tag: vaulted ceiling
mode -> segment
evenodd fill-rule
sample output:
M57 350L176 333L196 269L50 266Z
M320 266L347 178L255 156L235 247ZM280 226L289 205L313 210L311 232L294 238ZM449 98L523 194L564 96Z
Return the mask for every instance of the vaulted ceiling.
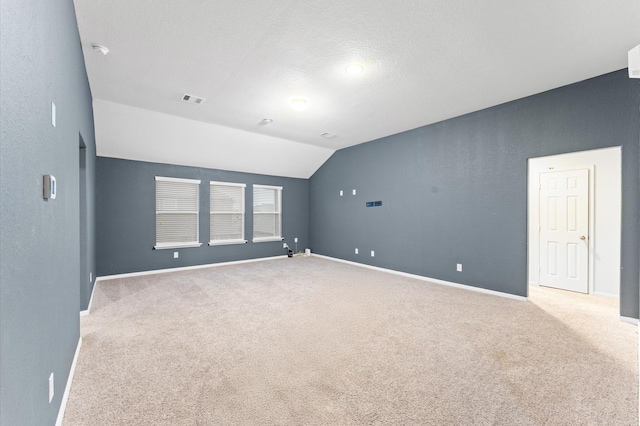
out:
M640 0L541 0L396 0L392 1L340 0L308 1L293 0L175 1L145 0L74 0L85 61L93 98L98 155L111 157L307 178L336 150L552 89L626 67L627 51L640 42ZM303 112L294 110L290 101L301 98L308 103ZM184 93L206 99L199 104L182 101ZM355 63L363 70L354 76L345 70ZM92 43L109 48L107 56L93 49Z

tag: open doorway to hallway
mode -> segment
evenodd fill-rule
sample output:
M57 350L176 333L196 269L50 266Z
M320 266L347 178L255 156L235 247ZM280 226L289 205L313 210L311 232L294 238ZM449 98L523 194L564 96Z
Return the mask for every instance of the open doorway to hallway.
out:
M90 286L92 277L89 276L88 255L88 223L87 216L88 212L87 199L87 152L86 145L81 135L79 135L79 239L80 261L80 270L79 272L80 280L79 284L80 288L80 305L82 308L82 301L87 299L87 294L90 290Z

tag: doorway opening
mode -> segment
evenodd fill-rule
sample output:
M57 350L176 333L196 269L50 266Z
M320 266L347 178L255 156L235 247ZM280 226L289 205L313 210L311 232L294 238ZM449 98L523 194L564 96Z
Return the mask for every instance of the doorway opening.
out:
M79 274L80 280L79 284L80 288L80 305L82 310L83 302L87 297L90 290L91 281L92 277L89 276L88 256L87 255L89 243L88 241L87 198L87 151L86 146L81 135L79 137L79 240L80 262L80 269Z
M528 286L547 286L618 299L620 295L621 185L621 146L528 159ZM577 283L575 288L568 288L562 284L573 280ZM559 279L559 284L553 282L555 277L563 274L564 278ZM580 220L586 220L585 226L580 227ZM576 188L582 184L581 192Z

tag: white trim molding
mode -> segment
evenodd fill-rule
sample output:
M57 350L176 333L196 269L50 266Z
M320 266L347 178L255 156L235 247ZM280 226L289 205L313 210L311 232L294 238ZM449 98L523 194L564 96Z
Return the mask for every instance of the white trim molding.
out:
M96 286L98 281L98 277L96 277L96 279L93 284L90 300L89 302L86 310L80 311L80 316L85 316L90 314L90 312L95 292Z
M215 181L209 181L210 185L215 185L230 186L241 187L246 188L246 184L244 183L227 182Z
M76 349L65 388L58 414L55 426L61 426L63 421L67 403L77 363L79 355L82 342L82 338L80 336L78 342Z
M255 188L266 189L277 190L282 191L284 187L280 186L273 186L267 185L253 184L254 189Z
M630 317L620 316L620 320L623 322L624 322L636 325L640 325L640 321L638 319Z
M422 276L403 272L379 267L364 264L328 256L316 254L312 254L312 256L323 258L334 261L348 264L365 268L379 271L410 278L416 279L442 285L497 296L522 301L528 301L527 297L520 296L502 292L480 288L468 285L451 282Z
M239 244L246 244L248 241L244 239L240 239L242 240L217 240L211 241L207 244L210 246L234 245Z
M172 249L189 248L198 247L202 246L202 243L198 242L191 242L189 243L160 243L156 244L153 248L156 250Z
M198 265L184 267L170 268L158 270L143 271L139 272L119 274L97 277L96 282L116 279L134 277L167 273L184 271L202 269L223 266L257 262L287 258L287 254L278 256L259 258L217 263Z
M167 177L159 176L155 176L155 180L157 181L176 182L182 183L201 184L201 180L191 179L179 178Z
M612 299L619 299L619 295L615 294L604 293L600 292L594 292L593 295L595 296Z
M280 241L284 241L284 238L280 236L277 236L273 237L265 237L253 238L252 241L253 243L268 242Z

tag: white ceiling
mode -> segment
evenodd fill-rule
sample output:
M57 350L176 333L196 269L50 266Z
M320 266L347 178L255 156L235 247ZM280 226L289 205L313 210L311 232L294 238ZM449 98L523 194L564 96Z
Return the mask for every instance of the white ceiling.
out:
M178 163L276 175L309 177L335 150L429 124L627 67L627 51L640 42L640 1L636 0L456 0L341 0L305 1L292 0L176 1L142 0L74 0L87 71L94 101L98 155L171 163L172 154L163 154L158 146L178 145L182 154ZM113 129L126 115L127 107L147 110L150 122L164 122L167 114L173 116L173 132L146 131L148 123L131 133L132 122ZM247 156L260 154L263 163L269 163L283 152L291 153L285 164L266 170L247 165ZM294 112L289 103L294 97L307 97L310 106L303 112ZM195 134L204 128L211 146L178 136ZM187 104L179 100L184 92L207 99L202 105ZM363 74L350 76L344 69L354 61L364 66ZM245 140L241 155L225 139L230 131L236 140ZM92 51L91 43L102 44L111 50L105 57ZM326 131L338 135L330 140L319 136ZM264 117L275 120L270 125L259 124ZM269 157L269 146L279 146ZM286 166L300 161L302 167Z

